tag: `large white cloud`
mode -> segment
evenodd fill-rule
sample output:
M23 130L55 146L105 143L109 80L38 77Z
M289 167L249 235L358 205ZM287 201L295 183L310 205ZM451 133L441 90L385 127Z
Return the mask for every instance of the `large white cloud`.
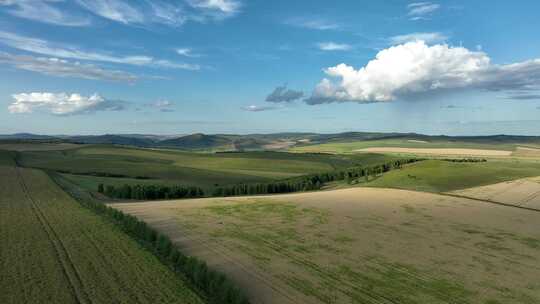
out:
M98 111L116 111L124 109L122 102L108 100L97 94L89 96L85 96L75 93L71 94L63 93L34 92L32 93L21 93L12 95L14 100L8 107L9 112L13 114L30 113L37 109L56 115L67 115L87 113Z
M406 96L412 93L421 93L451 89L468 89L473 88L491 90L519 90L536 89L540 87L540 59L505 65L498 65L492 64L487 54L479 51L471 51L463 47L452 47L445 44L440 44L429 46L423 41L415 41L391 47L380 51L375 58L359 69L343 63L336 66L325 69L325 73L336 81L325 78L317 85L312 94L313 95L305 100L309 104L350 101L361 102L378 102L391 101L397 98Z

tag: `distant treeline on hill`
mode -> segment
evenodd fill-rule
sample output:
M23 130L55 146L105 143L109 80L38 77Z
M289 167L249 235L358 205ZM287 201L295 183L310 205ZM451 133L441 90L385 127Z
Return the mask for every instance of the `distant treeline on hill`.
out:
M287 193L293 192L317 190L321 189L324 184L329 182L346 180L349 182L364 177L375 176L387 172L391 170L400 168L404 165L424 160L419 158L412 158L408 159L403 159L383 164L367 167L354 167L343 170L339 170L323 173L311 174L282 181L273 183L247 184L242 184L216 188L212 196L234 196L241 195L264 194Z
M308 175L275 182L251 184L242 184L220 187L216 188L210 196L219 197L245 195L286 193L319 190L325 183L344 180L350 181L363 177L376 176L394 169L400 168L404 165L424 160L419 158L411 158L409 159L403 159L383 164L367 167L353 167L348 169ZM126 185L119 187L101 184L98 187L98 192L102 193L111 198L148 200L204 197L206 193L200 188L196 187L174 186L173 187L157 185Z
M464 158L462 159L440 159L443 161L452 162L456 162L460 163L467 162L475 163L480 162L487 162L487 160L486 159L472 158Z
M56 172L60 173L76 175L84 175L100 177L124 178L145 179L151 179L150 177L146 176L130 176L122 174L111 173L103 172L95 172L91 171L87 172L72 172L74 171L59 169L61 170L56 170Z
M150 200L163 199L193 198L200 197L204 197L205 195L204 191L198 187L171 186L155 185L125 185L118 187L110 185L98 184L98 192L104 194L110 198L125 199Z

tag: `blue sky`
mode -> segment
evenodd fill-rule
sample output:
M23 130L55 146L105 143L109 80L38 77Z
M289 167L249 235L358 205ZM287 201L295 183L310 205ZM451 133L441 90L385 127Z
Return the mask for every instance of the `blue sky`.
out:
M336 1L329 5L327 1L172 0L151 1L102 0L0 0L0 133L28 132L50 134L151 133L159 134L212 133L263 133L291 131L335 132L350 131L383 131L457 135L514 134L540 135L540 39L538 35L540 2L480 1Z

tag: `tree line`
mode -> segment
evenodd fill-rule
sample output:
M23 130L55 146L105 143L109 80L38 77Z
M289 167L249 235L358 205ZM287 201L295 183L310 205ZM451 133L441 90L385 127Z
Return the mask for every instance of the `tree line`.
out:
M62 169L57 169L56 172L60 173L76 175L84 175L100 177L122 178L131 178L145 180L152 179L151 177L145 176L130 176L122 174L112 173L107 172L87 171L83 172L79 171L74 171Z
M242 292L223 274L209 268L205 262L191 256L184 255L171 241L166 235L159 233L144 222L131 215L126 214L116 209L107 206L99 201L79 198L73 194L81 204L81 205L106 218L114 223L122 230L144 247L149 250L160 259L160 261L166 265L178 275L189 282L210 304L249 304L248 300Z
M466 163L464 162L474 163L483 162L487 162L487 160L482 158L464 158L462 159L440 159L443 161L461 163Z
M126 185L119 187L108 185L99 184L98 188L98 192L102 193L111 198L148 200L161 199L193 198L209 196L218 197L263 194L273 194L320 190L325 183L344 180L348 183L362 179L369 180L370 177L374 177L389 171L400 168L404 165L425 160L424 158L407 158L376 165L364 167L359 166L341 170L337 170L321 173L310 174L274 182L264 183L256 183L240 184L217 187L211 194L206 195L202 189L197 187L175 186L172 187L159 185ZM462 159L441 159L442 161L457 162L470 162L474 163L487 161L486 159L470 158L464 158Z
M349 182L356 179L379 175L394 169L400 168L404 165L424 160L419 158L410 158L408 159L402 159L382 164L365 167L353 167L343 170L338 170L322 173L311 174L298 177L292 178L277 182L252 184L240 184L216 188L211 196L235 196L242 195L265 194L286 193L304 191L320 190L324 184L328 182L346 180Z
M110 198L125 199L151 200L160 199L168 199L189 198L204 197L205 193L201 188L192 186L175 186L153 185L130 185L126 184L118 187L111 185L104 186L101 182L98 186L98 192L104 194Z
M247 195L262 194L273 194L320 190L324 184L329 182L345 180L349 183L360 178L364 178L367 180L372 176L376 176L394 169L401 168L403 165L425 160L420 158L411 158L407 159L401 159L386 163L365 167L353 167L343 170L338 170L322 173L310 174L275 182L240 184L218 187L208 196L219 197ZM146 200L188 198L205 197L205 192L200 188L196 187L174 186L173 187L157 185L126 185L119 187L108 185L98 184L98 192L102 193L111 198L126 199L135 199Z

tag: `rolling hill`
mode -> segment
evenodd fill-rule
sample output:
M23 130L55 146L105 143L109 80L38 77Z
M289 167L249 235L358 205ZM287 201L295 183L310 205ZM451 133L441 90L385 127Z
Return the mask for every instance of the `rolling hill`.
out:
M109 144L142 147L169 148L182 150L209 151L251 151L296 149L300 152L349 152L358 148L374 146L381 144L385 147L389 144L396 145L418 146L422 144L429 146L465 146L469 147L478 146L485 148L492 146L505 146L507 150L512 150L519 146L540 147L540 136L499 135L483 136L461 136L427 135L412 133L349 132L332 134L300 133L248 134L243 135L231 134L209 134L197 133L189 135L170 136L145 134L118 134L65 136L65 135L52 136L23 133L8 135L0 135L0 140L33 141L62 141L74 143L93 144Z

